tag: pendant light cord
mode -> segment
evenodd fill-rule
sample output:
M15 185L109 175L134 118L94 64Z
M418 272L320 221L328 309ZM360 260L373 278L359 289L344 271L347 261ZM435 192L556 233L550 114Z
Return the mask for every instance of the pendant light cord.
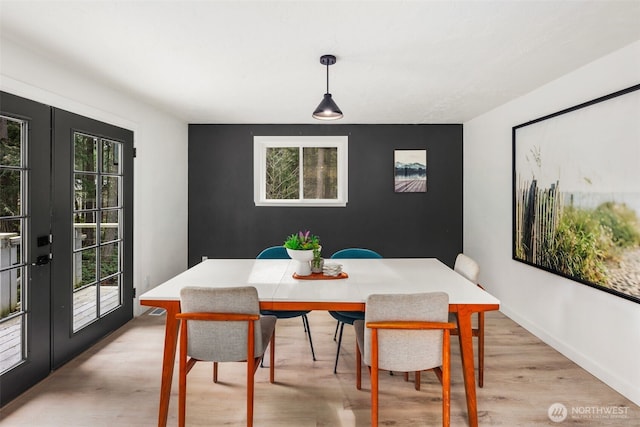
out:
M327 62L326 67L326 73L327 87L326 92L328 95L329 91L329 71L328 73L329 68L329 64Z

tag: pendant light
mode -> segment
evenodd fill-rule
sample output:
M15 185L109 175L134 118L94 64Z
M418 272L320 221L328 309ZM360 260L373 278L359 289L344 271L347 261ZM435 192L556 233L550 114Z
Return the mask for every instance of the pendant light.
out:
M327 78L327 89L322 100L313 113L313 118L321 120L335 120L343 117L343 113L332 99L332 96L329 92L329 66L336 63L336 57L333 55L324 55L320 57L320 63L326 66Z

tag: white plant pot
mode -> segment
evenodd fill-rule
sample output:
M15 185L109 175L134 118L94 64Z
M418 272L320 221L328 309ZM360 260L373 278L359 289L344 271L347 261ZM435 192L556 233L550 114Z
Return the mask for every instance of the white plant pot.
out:
M313 258L313 250L294 250L287 248L285 248L290 258L296 261L296 265L295 272L298 276L307 276L311 274L311 269L310 262Z

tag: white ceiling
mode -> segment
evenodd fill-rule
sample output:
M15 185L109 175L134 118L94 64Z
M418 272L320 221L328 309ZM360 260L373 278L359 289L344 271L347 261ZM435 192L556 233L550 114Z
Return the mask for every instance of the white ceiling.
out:
M191 123L320 123L310 117L325 91L327 69L318 62L321 54L335 54L339 61L330 68L330 92L346 116L336 123L462 123L611 52L640 39L640 1L335 1L85 1L0 1L0 35L64 65L93 76L100 84L129 94Z

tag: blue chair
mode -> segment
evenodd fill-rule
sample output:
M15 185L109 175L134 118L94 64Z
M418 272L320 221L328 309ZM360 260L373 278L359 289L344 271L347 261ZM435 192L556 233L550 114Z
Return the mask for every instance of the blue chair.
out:
M277 317L279 319L285 319L297 317L301 317L302 319L304 330L308 336L313 360L316 360L307 314L311 311L281 311L261 310L261 314L265 316L270 315ZM258 254L257 259L290 259L284 246L273 246L265 249ZM275 361L271 361L272 365Z
M346 248L348 249L343 249L336 252L330 257L333 259L378 259L383 257L376 252L372 250L360 248Z
M343 329L345 324L353 325L354 321L359 320L363 320L365 313L358 311L329 311L329 314L338 321L334 335L334 342L339 330L339 334L336 358L334 368L334 374L337 373L337 367L343 333ZM331 259L378 259L383 257L376 252L372 250L360 248L347 248L335 252L331 257Z
M273 246L267 248L263 250L257 255L256 259L288 259L290 258L284 246Z

